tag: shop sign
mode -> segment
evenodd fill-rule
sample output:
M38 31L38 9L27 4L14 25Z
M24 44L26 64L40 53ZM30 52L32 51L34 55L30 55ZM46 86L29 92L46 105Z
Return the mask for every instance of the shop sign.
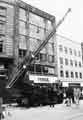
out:
M33 80L35 84L36 83L56 83L57 77L51 76L46 76L34 75L29 75L29 80Z

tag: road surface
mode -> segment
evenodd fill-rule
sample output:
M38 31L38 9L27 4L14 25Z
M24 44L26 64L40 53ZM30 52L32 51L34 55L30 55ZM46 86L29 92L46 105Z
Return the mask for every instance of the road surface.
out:
M71 105L71 107L68 107L64 104L55 105L55 106L56 107L52 108L49 106L39 107L31 108L27 108L15 107L11 106L7 107L5 113L4 111L5 117L3 120L83 120L83 101L80 101L80 105L78 106L77 106L74 104Z

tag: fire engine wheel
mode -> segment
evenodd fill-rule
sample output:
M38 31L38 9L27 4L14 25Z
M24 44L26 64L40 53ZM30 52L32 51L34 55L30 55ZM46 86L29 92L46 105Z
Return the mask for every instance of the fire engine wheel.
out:
M19 106L24 106L28 107L29 106L29 102L28 98L19 98L21 99L17 99L17 102Z
M21 102L23 104L21 105L28 106L29 106L29 99L27 98L23 98Z

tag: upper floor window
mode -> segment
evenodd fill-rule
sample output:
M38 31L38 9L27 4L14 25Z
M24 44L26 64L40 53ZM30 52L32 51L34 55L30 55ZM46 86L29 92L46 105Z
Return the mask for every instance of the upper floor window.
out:
M82 52L78 51L78 56L81 57L81 53Z
M2 35L0 35L0 53L3 52L3 44L5 37Z
M78 78L78 72L75 72L75 77Z
M63 49L62 45L59 45L59 50L62 51L63 51Z
M25 9L21 8L19 8L19 19L24 20L22 21L26 21L26 13Z
M63 77L64 75L63 71L61 69L60 74L60 76Z
M48 62L49 62L53 63L54 61L54 56L52 55L48 55Z
M6 8L1 6L0 7L0 16L5 17L6 15Z
M41 53L40 54L40 61L46 61L47 59L47 54Z
M81 79L82 77L82 73L80 71L79 75Z
M81 62L79 62L79 67L81 67Z
M68 51L67 47L64 47L64 50L67 55Z
M74 73L72 71L71 73L71 78L75 77L74 76Z
M74 55L77 56L77 53L75 49L74 51Z
M70 65L73 66L73 62L74 61L70 60Z
M75 61L75 65L77 68L77 61Z
M60 57L60 64L63 64L63 59L64 58Z
M72 49L70 48L69 47L70 55L72 55Z
M69 72L67 71L65 71L65 74L68 79L69 76Z
M68 65L68 59L65 59L65 65Z
M0 53L3 52L3 41L0 41Z
M26 54L27 50L23 49L19 49L19 57L23 58Z

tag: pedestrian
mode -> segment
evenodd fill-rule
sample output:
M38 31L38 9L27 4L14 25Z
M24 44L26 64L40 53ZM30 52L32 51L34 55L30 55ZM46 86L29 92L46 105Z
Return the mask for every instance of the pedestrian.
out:
M79 99L81 95L81 93L80 88L74 88L74 100L77 106L79 103Z
M71 106L72 101L73 97L73 91L72 87L69 86L66 90L66 97L67 99L66 104L67 106Z
M50 107L54 107L54 92L52 86L49 90L49 97L50 103Z
M3 112L3 106L2 108L3 100L3 99L4 98L0 97L0 120L1 120Z

